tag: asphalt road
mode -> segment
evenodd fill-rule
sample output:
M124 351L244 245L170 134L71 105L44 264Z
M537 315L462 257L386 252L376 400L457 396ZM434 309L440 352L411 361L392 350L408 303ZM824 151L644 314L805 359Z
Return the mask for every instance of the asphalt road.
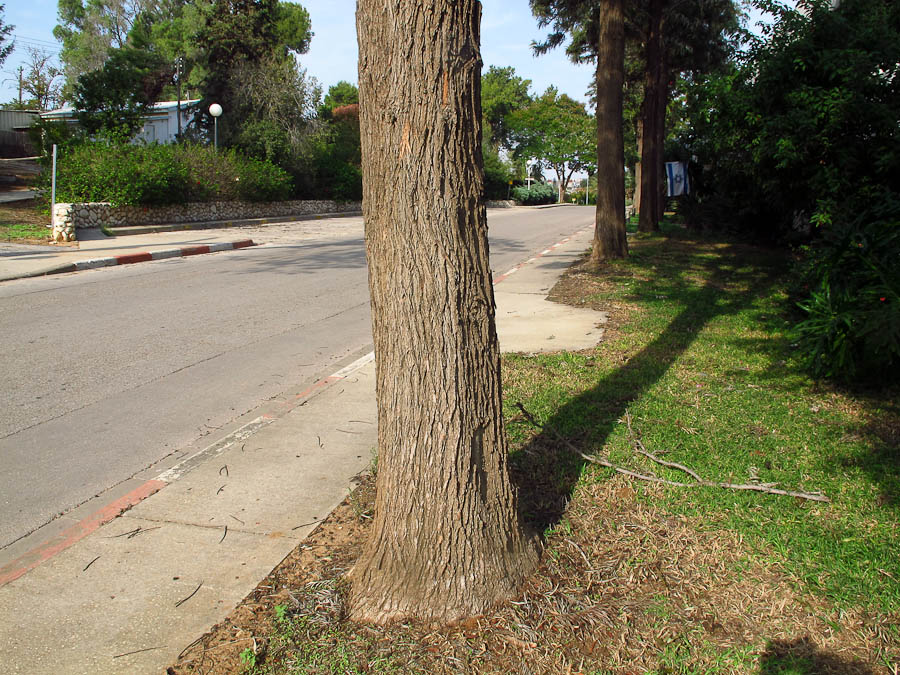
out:
M240 230L264 246L239 251L152 262L0 284L0 374L0 551L73 508L113 488L130 477L285 392L298 391L370 349L371 335L362 218L345 218ZM497 275L592 222L593 207L567 207L538 210L489 211L491 267Z

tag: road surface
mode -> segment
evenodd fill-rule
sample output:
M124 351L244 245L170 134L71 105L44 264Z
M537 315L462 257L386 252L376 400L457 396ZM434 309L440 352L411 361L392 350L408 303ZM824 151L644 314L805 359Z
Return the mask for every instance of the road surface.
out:
M0 552L75 507L109 491L147 467L178 455L244 414L285 393L299 391L372 348L362 218L340 218L240 230L263 246L227 253L175 259L0 284L0 374ZM586 207L489 211L491 266L497 275L592 222L594 209Z

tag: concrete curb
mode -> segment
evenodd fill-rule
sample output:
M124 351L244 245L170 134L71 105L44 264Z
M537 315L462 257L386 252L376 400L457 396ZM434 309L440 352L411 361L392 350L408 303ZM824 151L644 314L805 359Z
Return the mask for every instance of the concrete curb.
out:
M71 263L55 266L32 272L4 277L0 277L0 282L18 279L29 278L101 268L178 257L183 257L251 247L257 245L251 239L232 242L224 242L202 245L159 250L150 252L141 252L101 258L82 260Z
M348 378L357 371L374 361L374 351L371 351L329 376L319 380L283 404L275 412L261 415L141 484L137 488L100 508L49 540L33 548L0 568L0 588L14 581L83 539L104 525L187 474L207 460L220 454L301 406L336 383Z

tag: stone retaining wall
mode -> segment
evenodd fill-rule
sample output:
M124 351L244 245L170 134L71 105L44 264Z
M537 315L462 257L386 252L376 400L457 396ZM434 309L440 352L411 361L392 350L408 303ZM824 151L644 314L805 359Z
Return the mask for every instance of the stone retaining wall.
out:
M350 212L360 212L361 204L357 202L341 203L328 200L294 200L281 202L223 202L193 203L154 207L121 206L116 208L108 203L59 203L55 205L54 219L58 229L87 228L104 226L113 227L185 223L256 218Z

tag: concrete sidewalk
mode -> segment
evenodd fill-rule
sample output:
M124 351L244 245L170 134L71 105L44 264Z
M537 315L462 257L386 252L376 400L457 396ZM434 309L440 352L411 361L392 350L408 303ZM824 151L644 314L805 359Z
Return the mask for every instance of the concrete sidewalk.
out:
M0 568L0 634L6 673L160 673L186 646L227 615L354 487L354 476L369 467L376 444L375 367L372 353L356 358L343 369L301 391L292 391L237 420L205 447L191 448L165 465L150 467L117 488L101 507L95 503L57 519L55 537L19 551ZM495 279L500 347L505 351L535 351L589 348L601 338L602 313L556 305L544 299L557 278L589 245L592 228L587 228Z

